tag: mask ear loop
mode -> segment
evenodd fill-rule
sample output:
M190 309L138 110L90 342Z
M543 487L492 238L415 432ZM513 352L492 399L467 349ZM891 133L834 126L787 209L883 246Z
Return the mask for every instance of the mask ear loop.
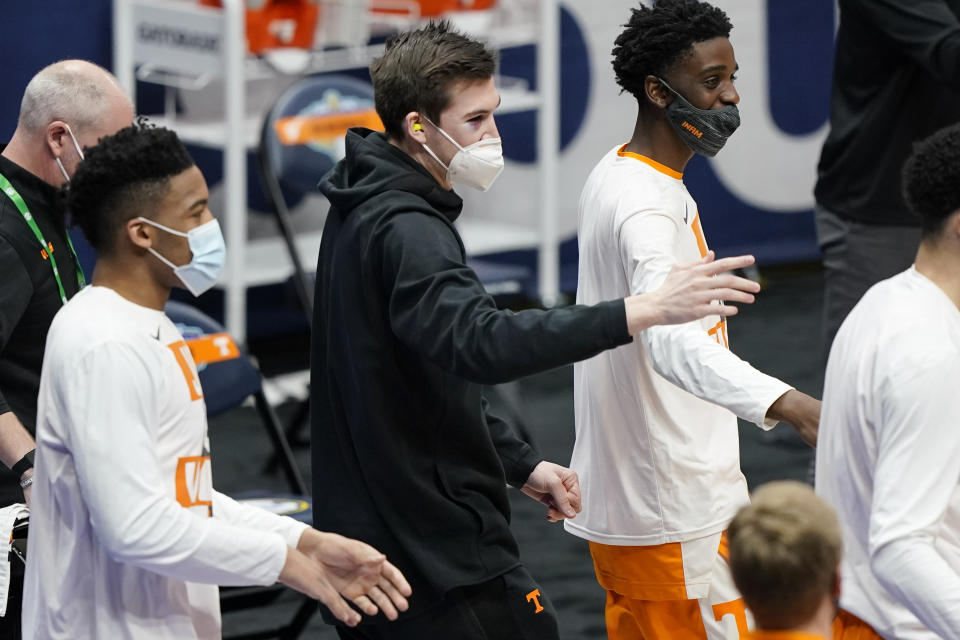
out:
M81 160L85 159L83 152L79 145L77 140L68 124L64 122L64 125ZM66 183L70 183L70 178L64 167L60 158L56 156L55 161L64 178Z
M172 229L156 222L145 218L141 216L138 216L138 220L177 236L190 238L188 234ZM175 270L179 267L173 263L164 257L152 247L148 247L147 250L158 259L173 270Z

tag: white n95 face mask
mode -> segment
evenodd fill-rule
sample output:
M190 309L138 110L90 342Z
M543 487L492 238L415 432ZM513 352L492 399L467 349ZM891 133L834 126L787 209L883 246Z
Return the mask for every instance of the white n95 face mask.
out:
M479 141L466 147L460 145L442 129L428 119L423 118L429 123L447 139L458 148L458 152L454 156L449 165L445 165L427 145L423 145L424 149L442 166L446 169L446 181L465 185L486 192L492 185L504 168L504 161L502 149L502 143L500 138L491 138Z
M172 269L184 286L195 296L199 296L214 286L222 271L226 256L225 243L218 221L214 219L184 233L159 224L143 217L138 217L141 221L172 234L187 238L192 257L189 263L179 266L173 264L151 247L147 250Z

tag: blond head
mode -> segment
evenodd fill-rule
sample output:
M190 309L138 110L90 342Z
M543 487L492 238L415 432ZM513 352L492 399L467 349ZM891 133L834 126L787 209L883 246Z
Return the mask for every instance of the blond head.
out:
M729 526L730 563L735 583L762 629L787 629L804 624L815 614L825 597L833 597L836 592L838 567L841 557L842 544L838 521L831 507L813 493L809 486L798 482L782 481L764 485L754 493L751 504L743 508Z

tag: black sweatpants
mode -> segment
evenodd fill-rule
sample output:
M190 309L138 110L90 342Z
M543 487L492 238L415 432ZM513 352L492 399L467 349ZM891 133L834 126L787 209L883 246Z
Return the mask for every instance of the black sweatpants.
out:
M452 589L442 603L412 617L376 625L359 626L355 628L336 627L341 640L560 640L555 610L549 600L527 571L521 566L482 584Z

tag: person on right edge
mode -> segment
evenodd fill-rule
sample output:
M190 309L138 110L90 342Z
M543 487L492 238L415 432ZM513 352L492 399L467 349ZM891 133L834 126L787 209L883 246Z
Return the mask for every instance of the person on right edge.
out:
M388 41L383 55L371 67L376 109L387 132L352 128L346 135L346 157L321 181L320 190L331 201L318 260L313 326L311 405L315 526L365 541L388 555L410 581L414 595L395 623L372 617L354 628L338 627L340 638L409 640L558 640L559 628L551 600L522 564L509 523L508 483L544 504L548 519L575 517L581 503L576 473L546 460L489 410L480 385L504 382L578 360L629 343L632 336L655 324L685 322L711 314L729 315L734 311L711 300L751 301L759 286L730 275L710 275L754 261L748 257L710 263L711 254L675 268L659 287L637 296L619 295L597 305L515 312L499 309L467 262L463 242L454 224L464 205L453 183L488 190L504 166L494 111L501 100L494 83L495 57L483 44L455 31L445 22L433 22Z
M960 639L960 405L956 396L960 374L960 126L945 128L919 144L903 169L903 196L920 223L922 238L913 266L871 288L846 318L835 338L827 363L820 446L817 452L816 491L837 510L844 542L843 581L837 637L848 638L854 629L864 637L906 640Z
M839 0L839 27L837 32L830 115L830 130L821 152L815 190L817 239L822 251L825 276L824 321L826 354L844 318L870 286L910 267L921 238L921 229L904 202L899 189L899 171L915 143L943 127L960 120L960 0Z
M729 526L730 565L733 578L756 622L757 630L745 636L743 640L830 640L840 591L839 577L842 542L838 521L833 509L814 493L808 484L792 481L776 481L764 485L751 495L751 504L740 510Z
M820 402L757 370L730 351L725 317L715 314L689 323L651 328L636 335L628 347L605 352L574 366L576 438L570 467L580 475L583 509L578 518L564 522L567 531L589 541L598 581L607 590L606 621L609 640L673 637L734 640L750 626L742 601L730 578L723 532L738 509L749 501L746 481L740 469L737 416L766 430L785 420L811 445L816 441ZM731 24L723 11L705 2L663 0L636 9L615 44L613 65L619 85L637 99L638 113L630 141L609 151L589 175L580 200L578 303L588 305L607 299L656 291L674 266L708 254L708 247L701 224L701 212L683 184L683 171L695 152L712 158L740 123L734 79L738 66L729 40Z

